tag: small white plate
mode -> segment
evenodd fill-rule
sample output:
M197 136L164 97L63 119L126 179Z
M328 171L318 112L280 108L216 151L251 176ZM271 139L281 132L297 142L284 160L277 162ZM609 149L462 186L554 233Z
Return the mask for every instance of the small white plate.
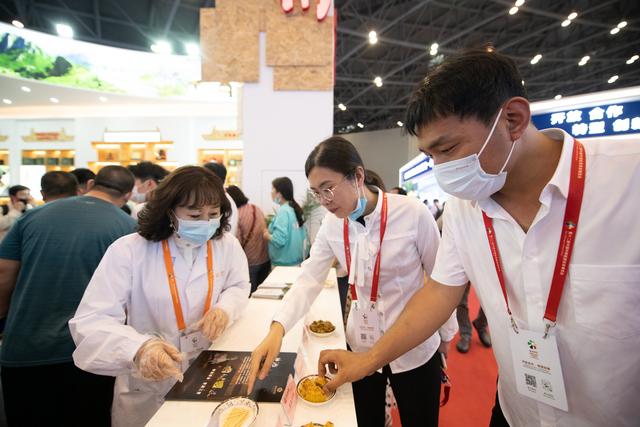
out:
M222 427L228 412L237 407L241 407L249 409L250 415L242 426L243 427L250 427L255 421L259 412L258 404L254 401L245 397L234 397L226 400L220 403L220 404L213 412L208 427Z
M323 333L315 332L311 329L311 323L306 326L308 331L313 335L319 337L324 338L322 337L327 337L333 334L335 331L336 329L334 324L333 327L334 325L334 330L330 332Z
M313 374L315 375L308 375L300 379L297 384L296 389L299 398L306 404L312 406L320 406L324 405L328 403L333 399L335 395L335 391L329 396L328 397L326 401L322 402L311 402L304 399L300 392L300 387L303 381L307 379L311 379L319 377L320 376ZM324 377L328 380L330 379L326 377Z

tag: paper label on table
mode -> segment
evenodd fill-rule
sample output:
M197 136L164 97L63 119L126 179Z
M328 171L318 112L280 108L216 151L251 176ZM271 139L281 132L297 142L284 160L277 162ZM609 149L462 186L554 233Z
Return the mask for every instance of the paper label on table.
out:
M281 400L281 404L285 415L286 415L287 425L291 425L292 424L296 406L297 404L297 399L296 384L292 375L290 374L288 378L287 385L285 389Z
M308 360L307 353L303 346L301 346L298 351L294 364L294 379L296 383L304 376L305 370L308 364Z
M379 340L382 335L380 328L381 321L380 314L376 308L376 307L368 303L362 304L356 303L351 305L350 313L349 316L354 328L356 337L354 337L358 346L362 347L371 348Z
M510 330L510 341L517 387L518 392L535 400L565 411L569 410L568 406L557 344L555 335L550 335L545 339L541 333L520 329L518 334Z

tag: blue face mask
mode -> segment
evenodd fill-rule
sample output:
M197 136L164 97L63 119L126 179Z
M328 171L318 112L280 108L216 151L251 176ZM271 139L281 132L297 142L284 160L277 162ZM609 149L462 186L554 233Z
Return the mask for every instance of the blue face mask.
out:
M177 233L180 238L186 240L195 245L200 246L206 243L210 239L211 239L220 226L220 218L213 218L207 221L205 220L184 220L176 217L178 221L178 228Z
M365 210L367 201L366 197L363 195L357 199L359 200L358 201L356 207L349 216L349 218L353 221L355 221L363 215ZM360 196L360 191L358 188L358 195Z

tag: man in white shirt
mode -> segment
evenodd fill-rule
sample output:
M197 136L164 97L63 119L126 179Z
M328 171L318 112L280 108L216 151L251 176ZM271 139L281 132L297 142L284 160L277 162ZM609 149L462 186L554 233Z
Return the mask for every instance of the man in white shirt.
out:
M238 222L239 218L237 206L235 202L231 196L226 192L226 186L225 188L225 194L231 206L231 214L229 218L230 231L232 235L236 236L238 228ZM208 162L202 166L209 170L218 176L222 180L223 186L225 185L227 173L226 167L223 164L215 162Z
M640 245L640 224L637 220L640 179L640 145L635 141L608 142L591 140L582 144L560 129L538 130L530 123L531 113L519 72L512 60L495 52L475 50L450 58L428 75L411 99L405 124L409 132L418 136L421 150L434 158L436 177L441 187L454 196L447 204L442 238L431 280L415 295L395 324L371 350L360 354L334 350L321 353L319 368L322 374L327 366L338 374L327 387L331 389L362 377L399 356L432 334L451 314L470 280L487 315L499 372L498 397L490 426L636 426L640 417L637 397L640 390Z

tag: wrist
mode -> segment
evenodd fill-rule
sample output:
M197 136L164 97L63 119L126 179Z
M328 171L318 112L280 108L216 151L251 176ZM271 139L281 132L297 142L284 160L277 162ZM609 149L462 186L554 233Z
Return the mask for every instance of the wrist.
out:
M383 364L380 357L374 349L371 349L363 353L363 362L362 366L366 371L365 376L370 375L382 366Z
M283 338L285 334L285 330L283 325L277 321L273 321L271 324L270 329L270 334L274 334L280 337L281 338Z

